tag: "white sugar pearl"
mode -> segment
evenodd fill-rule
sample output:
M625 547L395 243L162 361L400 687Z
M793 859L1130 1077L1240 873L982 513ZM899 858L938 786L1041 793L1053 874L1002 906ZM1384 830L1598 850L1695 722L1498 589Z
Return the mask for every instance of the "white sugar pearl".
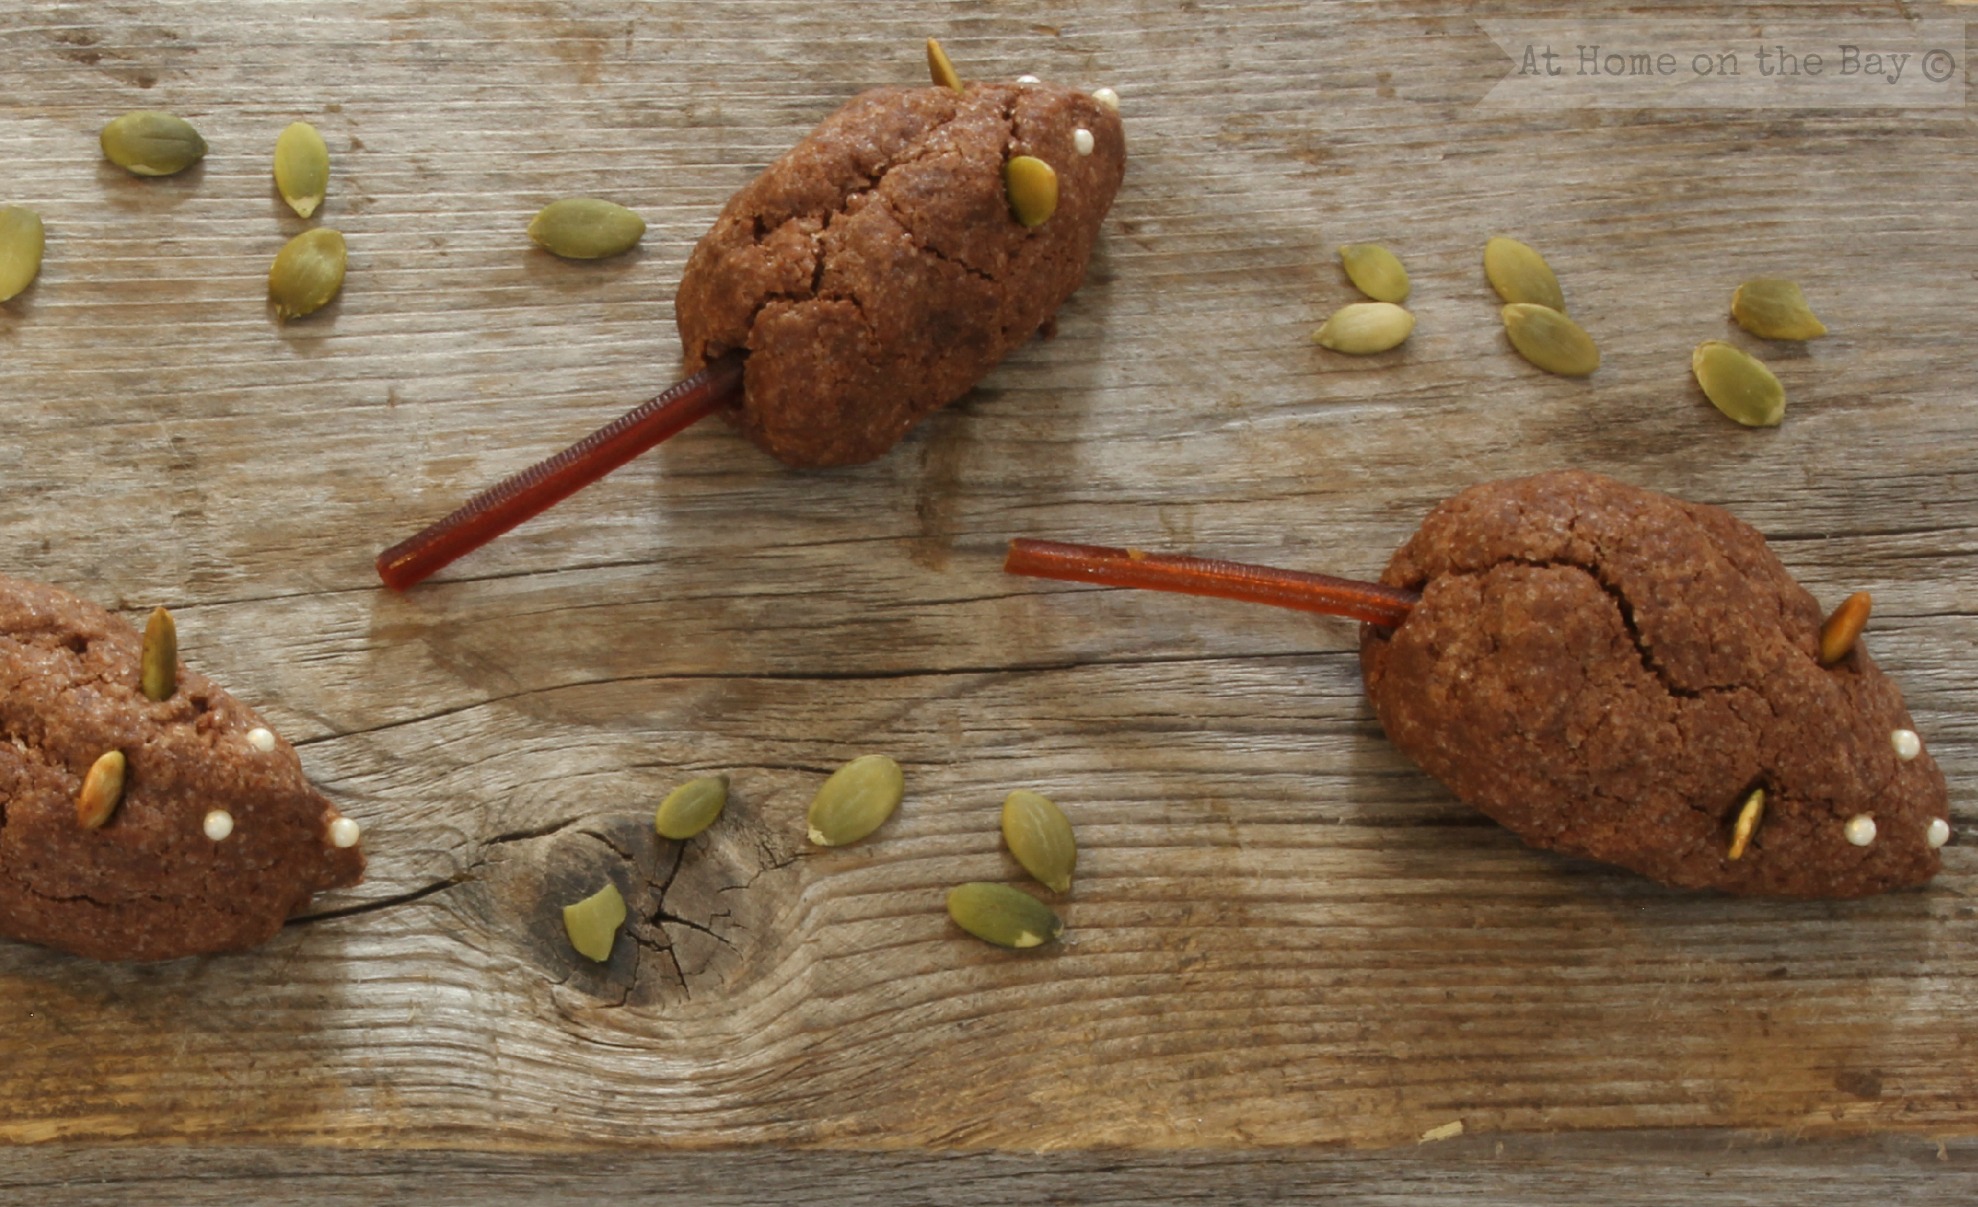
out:
M1911 761L1918 757L1922 748L1919 736L1912 730L1900 728L1891 732L1891 743L1898 758L1903 761Z
M1949 824L1943 818L1935 818L1930 821L1926 831L1926 843L1932 849L1942 848L1948 841L1951 833Z
M1103 87L1094 91L1091 95L1100 103L1117 112L1119 108L1119 98L1114 89L1107 87Z
M329 826L328 833L329 839L334 848L347 849L356 846L361 837L361 829L357 822L347 817L339 817Z
M256 750L264 753L271 752L276 748L276 737L269 729L262 727L257 727L250 730L246 736L247 742Z
M1848 820L1844 828L1844 834L1848 842L1859 847L1866 847L1875 841L1877 834L1877 827L1873 818L1867 814L1858 814Z
M1041 82L1040 78L1031 74L1025 74L1017 77L1016 83L1020 85L1035 85Z
M212 810L203 819L203 830L206 837L213 842L224 841L233 833L234 823L231 814L223 810Z
M1095 146L1095 141L1091 132L1083 127L1075 130L1073 137L1074 147L1079 156L1088 156L1092 154Z

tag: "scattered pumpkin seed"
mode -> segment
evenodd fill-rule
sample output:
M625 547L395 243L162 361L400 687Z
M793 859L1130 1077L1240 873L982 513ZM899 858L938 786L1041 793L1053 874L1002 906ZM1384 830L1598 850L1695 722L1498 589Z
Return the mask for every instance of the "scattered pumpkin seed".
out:
M727 802L729 777L725 775L697 777L679 786L666 796L655 812L655 830L663 837L677 841L691 838L705 830L719 817Z
M1782 385L1764 364L1735 346L1711 339L1699 345L1693 354L1692 363L1693 372L1707 397L1726 416L1747 427L1777 426L1782 420L1787 402Z
M1763 787L1753 790L1744 802L1735 823L1733 837L1727 852L1728 859L1735 861L1742 857L1754 832L1762 819L1766 795Z
M307 122L295 122L284 129L277 140L274 159L274 177L281 196L297 215L305 219L311 217L324 200L329 179L330 161L327 147L319 132Z
M1731 310L1734 320L1747 331L1762 338L1780 340L1808 340L1824 336L1828 330L1813 313L1800 287L1792 281L1777 279L1756 279L1742 283L1734 293Z
M1378 244L1354 244L1341 246L1339 253L1345 273L1356 288L1374 301L1398 304L1406 300L1411 290L1410 280L1403 264L1391 251Z
M175 620L163 606L154 608L148 619L143 633L140 661L140 686L145 696L154 701L164 701L173 695L177 686L176 674L178 655Z
M1388 302L1350 303L1337 311L1313 334L1313 340L1327 349L1351 355L1368 355L1391 350L1407 339L1415 323L1414 315L1399 306Z
M1034 228L1041 225L1053 216L1058 202L1058 183L1056 174L1049 164L1035 157L1019 155L1007 161L1004 172L1006 191L1012 212L1021 225Z
M85 828L98 829L107 822L120 804L124 792L127 764L126 757L121 751L111 750L98 757L87 772L76 800L77 820Z
M25 208L9 206L0 209L0 302L5 302L25 290L38 274L44 252L45 232L39 214Z
M859 841L880 827L898 807L904 796L904 776L898 764L888 756L874 754L857 757L834 772L819 789L809 807L807 817L809 840L819 846L840 846Z
M171 114L147 110L136 110L115 118L102 129L99 141L105 156L112 162L135 175L147 177L167 176L183 171L205 155L208 148L205 141L191 124Z
M1527 361L1547 372L1565 376L1587 376L1598 368L1600 360L1597 347L1587 332L1556 308L1525 302L1505 305L1501 310L1507 334L1513 346Z
M595 962L606 962L610 957L618 931L626 919L627 909L621 893L614 883L608 882L603 888L581 901L563 908L563 916L566 932L572 945L579 953Z
M1541 255L1529 245L1500 235L1487 241L1484 256L1484 268L1488 281L1505 303L1529 303L1547 307L1563 314L1566 310L1562 291L1555 274Z
M316 228L297 235L286 244L274 260L269 277L269 294L279 317L285 320L305 316L327 304L339 291L345 276L347 252L344 238L340 232L327 228Z
M1029 874L1054 892L1063 893L1069 890L1077 856L1075 841L1069 820L1060 808L1046 796L1030 790L1020 789L1008 793L1001 810L1001 832L1012 854Z
M958 94L963 94L965 90L959 75L937 40L931 37L926 41L926 56L932 80L935 85L951 89Z
M1036 898L1012 886L987 882L972 882L956 886L947 893L947 910L956 924L973 936L1001 947L1020 949L1035 947L1060 937L1064 924L1051 909Z
M528 227L529 238L559 257L586 260L603 258L623 253L637 245L646 229L645 220L629 208L597 198L570 198L551 203L533 218Z
M1872 605L1872 595L1867 592L1856 592L1847 597L1830 615L1823 624L1819 636L1819 660L1822 665L1834 665L1843 660L1855 646L1869 617Z

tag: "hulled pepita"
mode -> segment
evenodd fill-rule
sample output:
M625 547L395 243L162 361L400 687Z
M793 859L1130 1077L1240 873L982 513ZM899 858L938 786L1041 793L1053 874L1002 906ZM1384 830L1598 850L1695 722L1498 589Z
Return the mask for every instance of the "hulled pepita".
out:
M959 75L937 40L931 37L926 41L926 56L933 84L948 88L961 95L965 90Z
M304 317L327 304L339 292L345 276L347 253L345 241L340 232L327 228L317 228L298 234L285 245L274 260L269 277L269 294L280 319Z
M1706 396L1724 415L1747 427L1776 426L1782 421L1786 403L1783 386L1762 362L1728 343L1712 340L1700 344L1693 353L1692 369Z
M137 110L125 114L109 122L100 133L100 145L108 160L136 175L152 177L172 175L189 168L207 153L207 143L190 123L174 115L157 111Z
M676 788L664 798L655 813L655 829L663 837L674 840L688 840L708 828L721 814L727 801L729 779L725 774L692 779Z
M956 924L973 936L998 946L1017 949L1032 948L1058 938L1063 932L1063 923L1051 909L1036 898L1012 886L987 882L972 882L956 886L947 893L947 910Z
M5 302L23 292L38 274L44 253L45 235L43 224L37 213L22 207L8 206L0 209L0 302Z
M532 240L554 254L569 259L598 259L623 253L637 245L646 229L645 221L637 213L622 205L596 198L569 198L552 203L538 213L528 225L528 234Z
M614 883L609 883L589 897L563 908L563 918L567 935L574 949L590 960L601 963L609 959L619 930L627 916L627 907L620 891Z
M1000 823L1003 836L1013 856L1030 875L1055 892L1063 893L1069 890L1077 856L1075 840L1069 820L1060 808L1046 796L1030 790L1020 789L1008 794L1002 806Z
M1514 239L1499 236L1487 241L1484 256L1484 267L1487 279L1505 303L1529 303L1548 307L1563 314L1566 310L1562 291L1556 276L1543 257L1532 247Z
M140 684L143 694L152 701L164 701L174 694L177 684L176 675L178 655L175 621L167 609L158 606L150 615L143 632L140 660Z
M330 161L327 147L319 132L307 122L296 122L285 128L277 139L274 160L274 177L279 191L285 202L302 218L310 218L325 199L329 179Z
M1565 376L1585 376L1594 372L1600 364L1599 352L1591 337L1581 327L1555 308L1535 303L1512 303L1501 308L1509 342L1527 361L1547 372Z
M111 750L98 757L85 775L76 802L78 823L85 828L98 829L107 822L120 804L124 792L127 764L126 757L121 751Z
M1350 303L1337 311L1313 334L1313 340L1324 348L1352 355L1368 355L1391 350L1407 339L1414 325L1414 316L1400 306L1386 302Z
M840 846L859 841L880 827L898 807L904 796L904 776L898 764L888 756L873 754L858 757L835 771L818 790L807 812L808 839L819 846Z
M1734 320L1747 331L1762 338L1781 340L1808 340L1824 336L1828 330L1813 313L1800 287L1792 281L1777 279L1756 279L1742 283L1734 293L1731 310Z
M1353 285L1368 297L1376 301L1399 304L1409 296L1411 284L1404 265L1391 251L1378 244L1354 244L1341 246L1339 252L1344 271Z
M1012 213L1021 224L1027 227L1038 227L1053 217L1058 201L1058 181L1054 168L1039 158L1020 155L1011 158L1005 166L1004 175L1007 195Z

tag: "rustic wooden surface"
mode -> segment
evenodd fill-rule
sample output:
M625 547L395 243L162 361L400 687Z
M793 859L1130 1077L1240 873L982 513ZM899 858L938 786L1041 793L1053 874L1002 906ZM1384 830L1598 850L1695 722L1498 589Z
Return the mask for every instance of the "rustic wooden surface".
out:
M1977 863L1956 845L1931 889L1849 904L1769 903L1669 892L1619 872L1530 851L1459 804L1384 743L1359 690L1351 625L1238 605L1009 579L998 566L1008 536L1059 535L1371 575L1432 502L1476 480L1576 464L1731 508L1758 526L1816 595L1875 592L1873 643L1949 777L1960 836L1978 822L1978 411L1974 399L1978 162L1967 111L1492 111L1477 104L1508 65L1463 3L808 3L0 3L0 200L41 211L50 249L38 284L0 310L0 528L6 568L132 610L172 606L187 659L266 712L367 836L372 874L253 954L121 968L0 944L0 1186L55 1203L133 1191L189 1203L292 1177L299 1198L391 1191L422 1202L489 1202L530 1183L622 1197L700 1186L706 1202L816 1186L882 1201L1036 1195L1119 1201L1355 1185L1521 1203L1612 1179L1681 1202L1712 1192L1842 1203L1882 1190L1969 1201L1978 1164ZM799 475L710 423L401 598L376 587L376 550L658 389L677 368L671 293L687 251L728 194L860 86L919 81L929 32L971 77L1038 75L1120 91L1133 161L1091 277L1058 326L876 465ZM1062 802L1084 845L1063 944L1014 956L960 938L940 908L951 882L1019 877L996 835L996 805L1019 785ZM1738 431L1703 403L1686 373L1689 348L1725 333L1731 287L1759 273L1799 278L1835 335L1771 355L1794 401L1782 429ZM274 135L296 118L319 125L335 158L324 222L350 239L350 283L325 313L282 328L262 298L267 260L298 229L267 177ZM1544 247L1607 359L1590 382L1544 378L1507 352L1478 263L1483 238L1503 231ZM1319 353L1306 337L1349 293L1332 247L1384 240L1410 263L1420 326L1402 351L1361 362ZM802 806L829 768L872 749L905 764L909 801L874 841L826 853L803 844ZM601 265L556 262L521 234L542 203L576 193L617 198L651 223L641 251ZM99 160L95 131L130 107L167 108L196 121L214 150L183 177L140 182ZM578 966L556 908L610 876L637 916L606 967ZM684 848L653 838L650 808L670 785L718 769L736 785L728 817ZM1841 21L1898 15L1875 6L1788 4L1738 12ZM1415 1147L1422 1132L1461 1119L1461 1141Z

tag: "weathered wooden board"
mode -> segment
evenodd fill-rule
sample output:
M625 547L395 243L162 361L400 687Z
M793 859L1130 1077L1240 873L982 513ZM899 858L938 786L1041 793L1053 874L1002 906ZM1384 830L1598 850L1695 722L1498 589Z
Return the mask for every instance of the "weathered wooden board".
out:
M1735 902L1533 852L1454 801L1388 747L1360 691L1347 623L1003 576L1003 541L1017 534L1192 550L1352 574L1373 574L1433 501L1481 479L1577 464L1733 508L1825 599L1874 592L1875 656L1905 687L1961 830L1978 823L1978 153L1967 111L1504 110L1478 103L1509 65L1463 4L0 3L0 203L30 204L47 220L41 278L0 311L0 546L6 571L178 617L186 657L274 718L308 771L366 826L371 878L253 954L152 967L104 966L0 945L0 1183L41 1197L103 1161L187 1202L271 1170L321 1174L320 1146L606 1153L611 1169L673 1170L678 1149L774 1145L774 1161L735 1161L728 1187L845 1173L804 1148L898 1150L866 1193L929 1198L928 1187L1001 1174L903 1150L1165 1149L1149 1169L1220 1171L1247 1163L1262 1183L1399 1175L1529 1202L1536 1182L1469 1156L1328 1157L1312 1148L1407 1145L1454 1119L1469 1132L1671 1193L1704 1185L1690 1145L1751 1136L1901 1133L1844 1148L1863 1183L1809 1147L1766 1150L1803 1201L1855 1201L1867 1186L1948 1187L1978 1129L1974 866L1966 848L1928 891L1840 905ZM1090 282L1038 341L888 457L866 468L794 474L714 424L688 434L402 598L378 589L370 560L385 545L664 386L678 368L670 299L682 262L724 198L837 104L865 85L921 78L921 38L938 33L965 74L1112 85L1133 161ZM960 938L940 908L960 879L1013 878L995 809L1011 787L1053 794L1083 845L1065 943L1013 957ZM1803 283L1835 334L1770 355L1793 397L1777 431L1722 420L1686 375L1739 279L1773 273ZM306 118L335 157L323 222L346 232L352 271L342 298L288 327L268 317L262 279L277 247L302 226L272 193L276 132ZM1478 259L1485 236L1512 232L1547 250L1606 363L1589 382L1539 376L1506 350ZM1338 242L1379 240L1408 261L1414 338L1364 362L1307 341L1350 294L1331 251ZM803 843L801 816L830 768L868 750L894 755L909 775L900 815L864 845L825 853ZM533 250L521 232L541 204L596 193L638 208L651 225L641 251L577 266ZM101 162L94 141L107 117L165 107L196 121L214 150L181 177L143 182ZM592 968L566 949L556 908L610 876L637 914L611 963ZM736 802L719 827L683 848L657 843L650 811L671 785L710 770L730 773ZM366 1174L439 1202L456 1165L366 1156ZM1109 1157L1064 1166L1096 1202L1152 1184L1119 1180ZM1854 5L1770 5L1761 16L1851 21ZM1554 1150L1529 1133L1689 1129L1646 1137L1583 1135Z

